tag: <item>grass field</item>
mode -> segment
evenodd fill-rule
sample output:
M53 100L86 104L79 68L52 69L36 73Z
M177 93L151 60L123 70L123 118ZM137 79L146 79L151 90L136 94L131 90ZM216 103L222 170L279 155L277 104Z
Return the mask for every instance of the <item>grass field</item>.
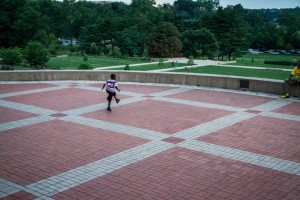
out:
M290 73L291 72L285 71L272 70L264 69L249 69L232 67L212 66L206 66L202 67L187 69L183 69L172 71L175 72L198 73L211 74L228 75L232 76L253 77L271 79L275 79L282 80L286 78L287 78Z
M230 65L241 66L250 66L259 67L270 68L270 70L266 69L249 69L233 67L212 66L208 66L189 69L180 69L171 72L180 72L197 73L214 74L227 75L247 77L252 77L282 80L287 77L290 72L286 71L272 70L272 68L293 69L294 66L274 65L264 64L264 60L273 61L291 61L295 58L300 61L300 55L282 55L260 54L246 54L241 57L236 59L237 63L230 63ZM172 68L171 62L165 62L164 65L152 64L143 65L139 66L132 66L132 64L146 63L146 61L137 60L131 59L119 59L104 57L95 57L89 56L87 63L94 68L99 67L121 66L119 67L106 69L109 70L124 70L124 65L129 64L130 68L129 72L130 71L146 71L163 69L168 68ZM84 63L83 57L79 56L66 56L64 57L54 57L49 60L48 65L49 66L54 69L78 69L81 63ZM185 63L179 63L179 67L186 66L188 65Z
M81 63L84 63L83 58L84 57L78 56L67 56L63 57L54 57L49 60L47 64L50 68L58 69L62 69L69 70L67 69L73 70L78 69ZM87 61L86 62L94 68L96 67L100 67L115 66L119 65L132 64L142 63L146 62L144 61L129 59L110 58L108 57L95 57L89 56Z
M284 55L278 54L280 55L266 54L246 54L242 56L244 57L236 58L236 60L237 62L232 64L232 65L243 66L253 66L271 68L278 68L289 69L293 69L294 66L278 65L276 65L264 64L264 61L293 61L295 57L298 60L300 60L300 55Z
M153 64L144 65L136 66L129 66L130 68L129 72L130 71L145 71L156 70L163 69L172 68L172 63L170 62L164 62L164 64L163 65ZM111 68L107 70L124 70L124 67L120 67L116 68ZM178 63L178 67L187 66L187 64L185 63Z

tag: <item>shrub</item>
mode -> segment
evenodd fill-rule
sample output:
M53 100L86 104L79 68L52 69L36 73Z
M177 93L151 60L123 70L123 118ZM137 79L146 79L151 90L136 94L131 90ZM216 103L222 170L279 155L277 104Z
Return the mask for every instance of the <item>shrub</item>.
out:
M264 61L264 64L267 64L280 65L295 66L297 65L297 63L292 61Z
M40 69L44 68L49 59L48 55L49 53L47 49L39 42L35 41L29 41L23 52L24 59L29 63L30 67L32 67L36 69Z
M11 66L18 65L23 62L22 61L23 59L19 49L18 48L14 49L10 49L12 48L3 50L2 55L2 59L1 63L5 65Z
M84 62L88 61L88 58L85 54L83 57L83 61L86 61Z
M159 66L164 66L164 60L163 59L159 59L158 67Z
M14 68L12 66L4 65L3 66L2 65L0 69L3 70L14 70Z
M130 68L128 64L127 63L124 69L125 70L130 70Z
M85 70L89 70L94 68L87 63L81 63L78 69Z
M188 60L187 64L190 65L194 65L194 57L193 56L189 56L188 59Z

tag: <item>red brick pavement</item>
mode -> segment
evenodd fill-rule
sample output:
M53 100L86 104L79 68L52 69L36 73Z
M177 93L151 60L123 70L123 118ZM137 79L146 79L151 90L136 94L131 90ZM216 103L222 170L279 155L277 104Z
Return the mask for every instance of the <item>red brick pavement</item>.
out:
M229 127L219 130L215 132L198 138L198 140L203 141L234 148L251 152L270 156L292 161L296 162L300 162L300 157L299 122L296 122L288 120L273 118L269 117L257 116L257 117L246 120L235 124Z
M121 105L116 108L119 114L113 117L113 118L105 112L98 112L98 111L86 114L83 115L83 116L116 123L121 124L147 129L164 133L171 134L206 122L222 117L226 115L231 114L231 112L217 109L213 109L197 107L186 105L179 105L175 103L163 102L149 99L144 101L126 105Z
M170 199L203 200L207 199L214 200L221 200L225 199L230 200L234 199L243 200L255 200L259 199L270 200L278 200L288 196L292 199L296 199L296 195L300 193L299 185L295 184L300 181L300 177L295 177L285 173L275 172L272 170L247 164L202 153L195 152L180 148L174 148L164 152L106 175L54 196L54 199L75 199L79 197L82 199L108 199L112 200L129 199L154 199L161 200Z
M18 120L28 118L37 116L38 115L26 112L13 109L2 107L0 105L0 113L6 113L0 115L0 123L4 123Z
M0 173L1 177L18 184L25 186L32 183L87 164L144 143L148 140L100 129L58 120L53 121L47 122L6 131L2 131L0 139L0 156L1 154Z
M27 84L0 84L0 94L16 92L31 90L40 89L46 88L57 87L57 85L53 84L37 83L39 84L35 83L30 84L26 83Z
M279 109L274 110L273 112L276 112L285 114L289 114L299 116L300 114L300 102L295 102L291 104L290 104Z
M249 108L272 101L273 99L265 97L260 97L251 95L243 94L239 94L224 92L217 91L201 90L190 90L192 91L188 91L178 94L171 95L167 96L167 97L180 99L193 101L211 103L229 106L231 106L243 108Z
M298 200L300 195L300 175L285 172L178 147L175 147L129 165L124 166L117 170L65 190L49 197L55 200L66 199L127 199L148 199L171 200L178 199L199 200L204 199L219 200L266 200L289 199ZM151 141L139 137L66 121L63 117L68 114L57 113L49 115L57 119L33 124L27 124L18 128L10 128L0 132L0 185L2 179L21 186L25 186L114 155L134 147L141 146ZM206 103L244 108L248 108L248 113L258 114L255 117L242 121L197 138L197 140L282 159L288 161L299 162L300 145L299 132L299 102L292 102L288 105L271 111L276 114L280 113L294 116L297 120L283 119L258 115L262 112L250 108L275 100L274 98L243 94L197 89L166 96L169 98L195 101L199 104ZM122 104L122 99L118 106L112 106L113 112L109 113L102 109L80 115L91 120L95 119L145 129L170 134L169 138L162 138L164 142L171 143L175 145L185 140L170 135L234 113L226 110L209 108L162 101L152 99L152 93L162 92L175 89L175 87L127 84L120 84L122 93L118 94L121 99L130 98L126 91L143 94L146 100ZM59 111L64 111L106 103L106 94L102 92L76 87L83 86L101 87L101 84L85 84L75 82L64 84L70 88L23 95L19 95L0 99ZM0 104L1 111L0 124L40 116L15 109L8 108ZM38 84L0 84L0 94L52 87L58 86L53 84L36 83ZM35 195L21 190L0 199L36 199ZM95 120L95 126L100 122Z

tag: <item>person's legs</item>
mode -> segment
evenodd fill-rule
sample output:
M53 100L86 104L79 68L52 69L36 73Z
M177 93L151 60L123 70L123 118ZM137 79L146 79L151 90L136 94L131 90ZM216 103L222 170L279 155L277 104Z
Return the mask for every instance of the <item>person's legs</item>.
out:
M289 79L285 79L284 81L284 85L285 93L282 97L281 95L281 98L288 98L289 96L289 92L287 91L289 91L288 87L289 89L289 84L290 80Z
M289 85L295 85L300 84L300 81L297 79L285 79L284 84L285 90L285 94L280 98L288 98L290 96L289 93Z
M108 99L108 105L107 110L110 111L111 111L110 104L111 106L111 102L113 95L114 94L110 92L106 92L108 93L107 101Z
M121 102L119 101L121 100L116 97L116 92L113 96L115 99L117 104L118 103Z

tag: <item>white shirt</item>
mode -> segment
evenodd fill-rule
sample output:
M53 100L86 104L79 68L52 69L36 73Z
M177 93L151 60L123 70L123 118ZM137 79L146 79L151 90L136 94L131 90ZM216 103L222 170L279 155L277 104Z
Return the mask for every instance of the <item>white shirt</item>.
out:
M107 80L103 83L106 84L106 90L110 92L115 92L114 88L117 86L118 86L117 81L112 79L108 79L110 80Z

